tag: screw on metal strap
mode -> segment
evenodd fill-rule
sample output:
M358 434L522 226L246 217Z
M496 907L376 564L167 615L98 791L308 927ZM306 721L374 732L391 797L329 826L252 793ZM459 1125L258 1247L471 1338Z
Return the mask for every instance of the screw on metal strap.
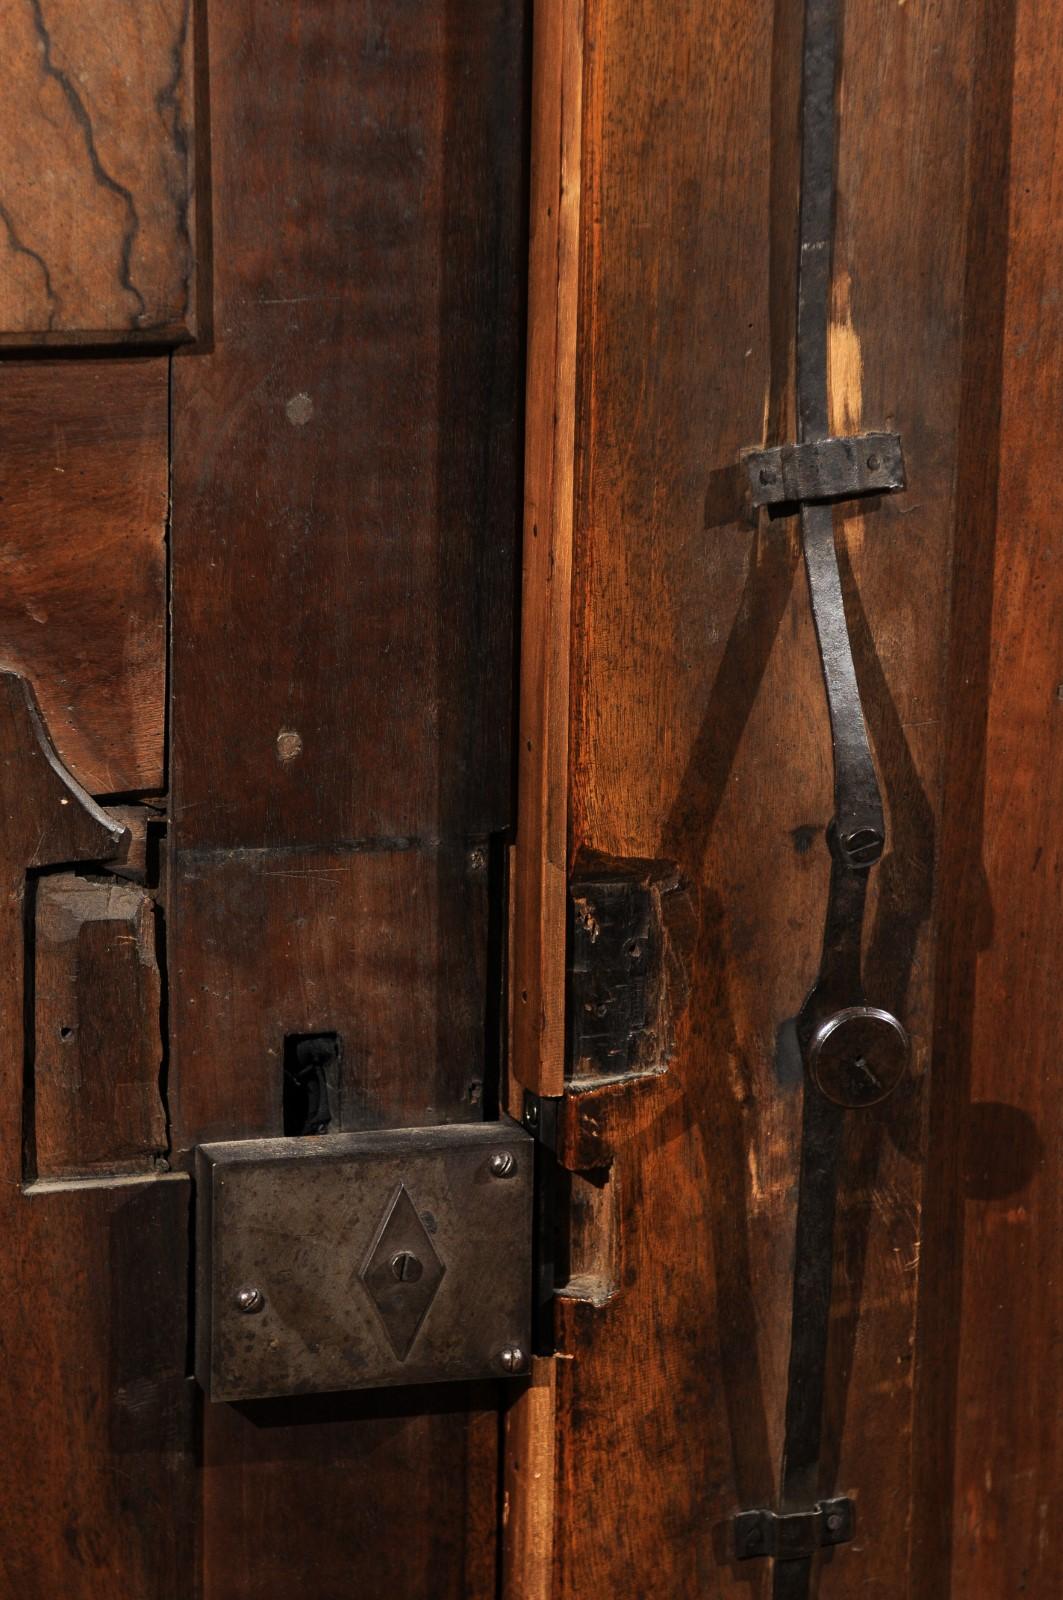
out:
M808 1557L821 1547L843 1543L852 1539L854 1528L854 1503L846 1497L820 1501L812 1510L780 1514L764 1509L741 1513L734 1519L735 1551L737 1558L771 1557L778 1561L796 1560Z
M832 501L905 488L906 479L901 437L893 432L872 432L860 435L827 438L771 448L743 450L741 458L748 475L754 506Z

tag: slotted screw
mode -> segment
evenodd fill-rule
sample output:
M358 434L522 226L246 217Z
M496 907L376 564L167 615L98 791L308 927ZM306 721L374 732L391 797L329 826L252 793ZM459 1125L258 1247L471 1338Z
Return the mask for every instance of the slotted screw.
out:
M489 1167L492 1174L497 1177L503 1178L512 1174L515 1166L515 1160L511 1152L496 1152L490 1158Z
M526 1358L522 1349L517 1344L504 1347L499 1356L500 1363L504 1370L511 1373L523 1370Z
M390 1266L393 1276L400 1282L415 1282L421 1278L423 1271L423 1266L419 1258L412 1252L408 1250L403 1250L396 1253L390 1260Z
M254 1286L247 1286L238 1291L235 1298L238 1309L245 1314L253 1314L262 1310L265 1303L265 1298L260 1289Z

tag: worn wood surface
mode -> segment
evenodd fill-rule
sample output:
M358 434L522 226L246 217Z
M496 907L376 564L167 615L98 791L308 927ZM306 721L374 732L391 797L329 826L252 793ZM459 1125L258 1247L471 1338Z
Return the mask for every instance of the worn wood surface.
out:
M0 1267L0 1340L7 1376L0 1390L0 1426L18 1478L0 1498L1 1593L25 1600L114 1600L118 1594L139 1600L187 1600L195 1593L196 1545L194 1381L186 1375L186 1342L190 1181L182 1174L34 1184L23 1193L5 1188L0 1214L5 1246Z
M0 0L0 34L4 40L5 89L0 122L0 345L157 342L187 338L194 324L193 189L192 0L150 0L131 6L118 0Z
M165 831L165 798L159 797L154 800L138 804L108 804L108 813L124 826L129 836L123 857L109 864L109 871L130 881L157 886L163 858L162 843Z
M490 833L508 824L512 634L519 499L523 214L523 18L505 2L395 5L350 14L330 4L305 5L293 32L288 7L240 2L210 15L211 151L214 196L214 347L174 361L174 816L182 847L308 845Z
M503 1559L501 1600L550 1600L552 1589L556 1472L556 1430L555 1397L556 1364L552 1358L533 1360L530 1380L512 1399L505 1416L504 1464L505 1470L502 1511Z
M11 1485L0 1498L0 1544L3 1593L47 1600L62 1592L76 1600L111 1600L116 1593L160 1600L187 1600L193 1584L191 1387L185 1375L189 1183L184 1177L24 1184L24 1136L32 1129L32 1095L25 1097L24 967L33 960L24 943L27 871L57 864L106 860L120 851L124 835L60 766L26 685L15 673L0 675L0 980L0 1171L0 1226L6 1246L0 1256L0 1348L4 1352L5 1382L0 1388L0 1426L12 1464Z
M795 558L784 525L752 545L732 467L740 450L785 426L788 259L766 248L773 214L796 216L792 140L772 150L772 120L793 110L793 85L773 83L771 5L699 5L685 13L606 2L588 7L584 132L573 630L569 861L588 848L623 858L672 860L692 901L697 921L689 1007L678 1022L668 1092L638 1104L649 1120L626 1136L622 1087L610 1097L610 1149L595 1144L611 1204L587 1208L578 1185L572 1189L577 1286L558 1303L556 1596L763 1593L761 1575L729 1571L720 1525L750 1495L771 1494L781 1405L789 1249L790 1105L778 1114L774 1169L748 1077L770 1085L774 1023L797 1008L804 971L770 973L772 913L788 892L805 916L802 947L811 977L820 908L780 817L764 818L779 789L751 749L739 774L734 755L791 586ZM810 630L797 597L782 638L804 670L805 756L813 756L812 793L794 777L786 790L802 808L827 799ZM760 971L749 971L748 1065L733 1034L730 990L743 971L720 944L738 870L747 953L763 942ZM751 1169L763 1187L761 1215L751 1224L747 1189ZM765 1298L762 1322L754 1306L751 1253L759 1244L755 1279ZM779 932L793 949L795 931L783 909ZM743 858L751 831L760 834L752 861ZM773 374L773 311L781 323Z
M219 859L178 856L171 888L168 939L173 1049L171 1103L174 1143L179 1150L208 1141L282 1133L282 1076L285 1036L336 1033L342 1049L332 1127L337 1131L482 1118L484 1101L487 908L486 870L461 845L437 853L235 852Z
M497 1009L485 950L500 940L494 834L508 828L523 345L525 16L504 0L346 8L317 0L295 7L240 0L212 9L199 43L209 70L213 304L211 338L173 360L173 778L168 937L172 1039L170 1098L176 1160L198 1139L281 1132L284 1038L324 1029L342 1038L337 1126L358 1127L481 1119L497 1095ZM366 1594L482 1600L494 1593L498 1519L498 1396L458 1386L444 1392L203 1410L203 1600Z
M34 899L33 1165L37 1177L57 1177L93 1171L150 1170L167 1149L167 1124L160 1079L163 1062L160 975L156 957L155 904L142 888L121 881L56 874L40 880Z
M72 772L93 794L156 791L164 784L165 644L165 540L168 488L168 372L165 358L133 358L120 361L3 361L0 374L0 665L22 672L32 681L57 748Z
M935 1018L934 959L941 923L933 914L935 853L941 813L949 662L957 634L950 621L950 585L965 526L955 499L965 424L962 387L965 255L970 243L966 159L971 126L975 11L960 0L919 15L878 0L847 11L839 101L840 139L830 360L832 421L836 429L895 426L904 442L909 491L852 507L845 513L843 569L856 659L889 815L889 856L877 871L876 900L865 943L865 968L881 1002L905 1019L912 1035L914 1079L869 1119L851 1118L835 1287L834 1366L827 1408L828 1477L856 1494L861 1528L852 1559L825 1562L820 1591L844 1596L874 1582L894 1595L908 1594L920 1576L911 1556L916 1298L926 1229L921 1216L923 1175L937 1158L926 1138L926 1088ZM943 82L939 64L946 51L952 68Z
M29 683L16 673L0 670L0 928L0 1008L11 1024L3 1031L0 1052L0 1173L8 1183L17 1184L23 1176L25 1135L32 1108L24 1103L25 1040L24 1036L25 960L23 928L27 873L33 869L82 861L101 862L120 854L126 841L124 829L99 808L58 760Z
M738 450L791 439L800 6L703 5L674 15L617 0L597 0L587 8L582 149L568 845L570 866L589 850L630 862L634 884L646 857L673 862L696 914L687 1010L675 1020L676 1049L660 1084L621 1080L585 1118L570 1095L566 1159L589 1164L569 1189L580 1271L558 1307L556 1594L768 1594L769 1567L731 1561L728 1522L738 1509L773 1502L778 1481L787 1366L801 1071L788 1025L817 970L827 878L831 753L821 679L794 523L764 517L751 529ZM907 1020L917 1051L911 1083L883 1108L849 1120L839 1221L823 1485L856 1497L860 1536L819 1565L819 1595L908 1594L915 1320L925 1076L933 1027L932 863L941 787L956 475L960 452L968 139L975 16L957 3L928 11L863 0L846 7L830 370L832 418L839 431L897 427L905 441L909 491L839 513L839 542L850 627L890 824L890 852L878 871L865 955L868 989Z
M564 1073L567 779L571 589L575 449L584 22L582 0L567 4L535 4L532 106L525 481L518 761L518 812L521 819L515 847L514 878L521 885L513 903L511 993L512 1084L555 1096L561 1091Z
M353 1587L367 1595L438 1596L443 1600L493 1595L497 1517L497 1414L494 1393L458 1386L210 1407L203 1445L204 1593L230 1600L259 1600L276 1595L298 1600L346 1600Z
M1059 571L1055 435L1063 404L1063 40L1030 0L981 8L976 43L963 378L963 426L958 483L947 795L939 873L944 939L938 971L940 997L922 1264L919 1415L920 1493L914 1508L913 1592L922 1600L941 1595L1048 1600L1060 1591L1056 1529L1063 1525L1063 1431L1058 1397L1063 1383L1063 1294L1060 1259L1063 1130L1058 1084L1061 829L1063 778L1059 637L1063 576Z

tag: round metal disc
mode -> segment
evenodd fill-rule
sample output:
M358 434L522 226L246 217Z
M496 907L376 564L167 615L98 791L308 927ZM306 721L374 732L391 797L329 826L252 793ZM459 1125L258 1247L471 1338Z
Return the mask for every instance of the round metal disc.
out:
M817 1026L809 1044L808 1063L811 1076L822 1093L835 1103L852 1108L868 1107L884 1099L896 1088L907 1068L910 1052L908 1035L899 1021L889 1012L868 1005L842 1009Z

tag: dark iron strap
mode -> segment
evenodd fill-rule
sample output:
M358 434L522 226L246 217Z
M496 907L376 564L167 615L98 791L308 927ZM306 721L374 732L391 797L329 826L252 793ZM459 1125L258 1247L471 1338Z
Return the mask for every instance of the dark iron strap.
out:
M753 506L794 504L805 502L842 500L906 487L902 443L896 433L876 432L745 451L741 456L748 475Z
M853 1532L853 1504L844 1497L819 1502L812 1511L780 1515L766 1510L743 1513L736 1520L736 1551L740 1560L769 1554L777 1561L797 1560L813 1555L818 1548L851 1540Z
M863 713L844 607L830 501L905 485L900 440L888 433L838 440L829 437L828 366L837 51L841 0L806 0L802 68L802 144L797 326L798 444L745 453L755 504L797 503L803 551L831 726L834 758L834 818L828 835L832 862L820 971L796 1021L805 1072L790 1351L779 1509L742 1512L735 1520L736 1555L774 1557L773 1600L808 1600L813 1555L822 1544L843 1542L852 1536L852 1504L822 1498L821 1451L833 1267L835 1212L845 1109L872 1105L894 1089L907 1068L909 1045L904 1027L888 1012L867 1003L863 987L861 951L869 871L882 855L885 843L884 812Z

